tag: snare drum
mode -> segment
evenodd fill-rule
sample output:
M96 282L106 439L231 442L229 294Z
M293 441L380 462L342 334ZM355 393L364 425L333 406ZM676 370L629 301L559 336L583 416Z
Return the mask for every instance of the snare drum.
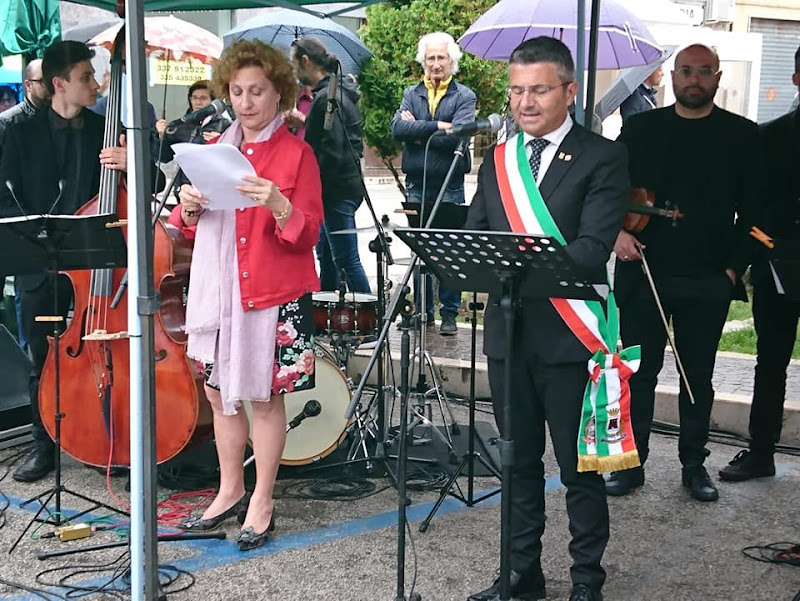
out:
M304 465L313 463L331 454L345 438L348 421L344 416L351 402L351 391L344 373L336 366L335 362L322 347L316 346L317 355L315 362L315 388L298 392L284 394L287 423L302 412L306 403L311 400L317 400L321 406L321 411L318 415L306 418L295 428L287 432L286 442L280 463L284 465ZM250 423L251 441L252 439L252 420L250 402L242 402Z
M365 336L377 333L377 297L370 294L350 292L344 294L343 300L339 292L329 292L325 291L312 294L314 309L314 320L317 335L330 335L335 333L353 336Z

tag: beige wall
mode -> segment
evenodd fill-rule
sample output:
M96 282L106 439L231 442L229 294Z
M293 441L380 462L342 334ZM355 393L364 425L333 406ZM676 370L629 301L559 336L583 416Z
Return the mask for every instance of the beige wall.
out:
M800 2L797 0L737 0L733 27L733 31L744 32L749 31L749 23L752 18L759 18L785 20L800 20Z

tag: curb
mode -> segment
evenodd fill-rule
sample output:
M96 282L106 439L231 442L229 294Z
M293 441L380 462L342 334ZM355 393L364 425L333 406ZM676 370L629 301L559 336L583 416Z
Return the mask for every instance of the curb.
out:
M717 391L712 409L711 420L711 427L733 432L742 436L748 436L748 428L751 397ZM469 398L470 374L470 361L433 357L434 364L447 392ZM654 416L655 420L678 424L678 388L658 385L656 389L656 402ZM784 408L781 444L800 446L800 402L786 399ZM348 372L355 382L360 381L372 350L362 350L355 353L350 359L348 365ZM490 398L486 361L476 361L475 394L477 398ZM395 374L400 374L400 362L398 356L392 359ZM374 369L367 381L371 384L376 384L376 375Z

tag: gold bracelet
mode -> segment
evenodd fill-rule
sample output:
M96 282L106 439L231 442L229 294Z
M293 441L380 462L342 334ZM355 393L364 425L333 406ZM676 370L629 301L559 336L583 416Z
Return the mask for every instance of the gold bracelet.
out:
M285 209L278 213L273 212L274 217L276 221L284 219L288 216L291 209L291 203L287 201L287 205Z

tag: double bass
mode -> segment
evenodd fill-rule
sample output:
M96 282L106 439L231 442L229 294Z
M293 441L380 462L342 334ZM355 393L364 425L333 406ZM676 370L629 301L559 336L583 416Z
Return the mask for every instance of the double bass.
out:
M60 338L59 363L61 424L60 428L62 449L80 462L99 467L130 465L130 345L127 333L128 298L126 293L118 304L112 302L125 274L124 268L65 272L74 291L74 317ZM157 221L154 227L154 283L161 296L161 306L155 321L156 424L156 461L160 463L174 457L198 435L207 435L211 429L211 410L203 391L203 374L186 355L184 292L188 279L191 245L177 229ZM99 194L78 210L77 215L115 214L123 228L127 218L127 192L119 172L101 166ZM103 147L116 146L120 141L121 88L123 27L118 35L112 57L111 78ZM55 347L51 338L48 354L40 376L39 405L44 427L55 438Z

